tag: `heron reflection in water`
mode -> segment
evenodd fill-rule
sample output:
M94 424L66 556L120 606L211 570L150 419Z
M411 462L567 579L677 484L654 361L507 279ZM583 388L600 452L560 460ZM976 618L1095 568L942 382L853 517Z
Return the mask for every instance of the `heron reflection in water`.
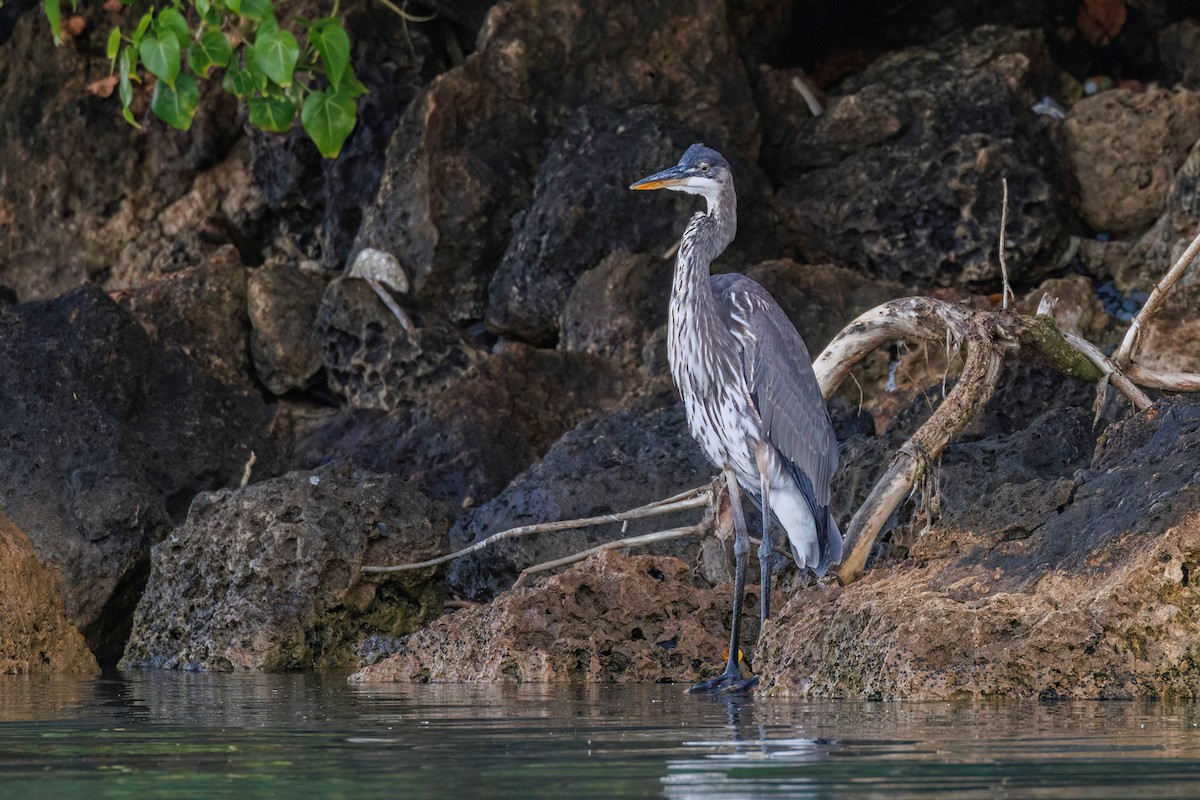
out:
M842 537L830 512L830 481L839 461L837 443L807 349L799 333L769 293L755 281L738 274L710 275L710 265L734 239L736 231L736 196L729 163L716 151L699 143L689 147L678 164L632 184L634 190L669 189L703 196L708 208L691 216L678 250L670 306L668 353L672 375L684 402L690 430L714 465L723 471L734 523L735 579L730 643L726 667L720 676L693 686L692 690L740 691L754 686L758 677L744 678L739 669L740 621L750 543L741 501L741 489L762 509L762 542L759 550L762 620L769 618L770 545L769 526L772 513L786 532L796 564L821 576L842 557Z

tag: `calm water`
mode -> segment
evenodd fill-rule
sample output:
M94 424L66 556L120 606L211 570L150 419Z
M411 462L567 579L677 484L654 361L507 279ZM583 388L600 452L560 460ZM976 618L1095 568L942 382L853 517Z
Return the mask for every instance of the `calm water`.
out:
M0 797L7 798L370 798L774 797L823 798L1200 797L1200 715L1196 706L1131 703L998 704L733 701L687 696L679 686L581 688L461 686L348 687L339 677L214 675L134 673L115 678L80 680L0 677Z

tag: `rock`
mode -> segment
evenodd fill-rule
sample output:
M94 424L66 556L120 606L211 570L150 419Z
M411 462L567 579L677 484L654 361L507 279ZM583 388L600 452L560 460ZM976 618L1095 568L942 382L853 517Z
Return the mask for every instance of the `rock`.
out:
M1158 35L1160 57L1170 83L1179 82L1191 90L1200 89L1200 30L1200 21L1192 19L1185 19L1162 28Z
M247 288L246 273L236 249L231 245L224 245L202 264L172 272L163 277L145 281L135 288L119 293L118 299L133 315L152 338L169 350L178 350L193 359L205 373L224 383L246 385L250 382L247 343L250 327L246 312Z
M1109 321L1102 303L1097 297L1091 282L1087 277L1079 274L1073 274L1058 278L1050 278L1016 302L1015 310L1028 315L1035 314L1044 295L1050 295L1058 300L1051 314L1060 330L1090 339L1104 329Z
M657 329L666 324L673 267L673 262L650 254L633 255L618 250L578 277L562 311L558 346L565 351L595 353L626 367L642 366L643 350Z
M341 269L347 262L366 205L372 201L379 187L386 163L384 153L400 118L435 67L425 26L407 24L399 15L381 5L364 5L347 8L341 16L353 45L351 50L353 73L369 90L357 100L357 124L336 159L323 159L300 125L283 136L257 131L251 133L251 165L255 182L260 188L277 224L303 257L315 260L329 270Z
M1149 226L1164 210L1171 179L1200 135L1200 102L1192 92L1151 88L1142 94L1125 89L1102 92L1076 103L1063 126L1064 153L1078 187L1077 205L1082 216L1094 230L1117 234L1137 232Z
M691 581L689 565L674 558L658 556L626 556L609 550L537 586L507 591L490 605L463 609L402 640L396 653L351 675L354 685L381 682L507 682L616 683L690 681L711 672L728 640L726 627L729 610L728 587L698 588Z
M247 287L247 311L251 327L250 350L256 373L268 390L277 395L310 386L323 364L321 349L314 337L317 325L318 312L325 289L325 281L319 276L301 269L291 262L260 267L250 274Z
M39 561L26 533L0 512L0 674L15 674L41 672L99 674L99 667L79 631L67 619L54 577Z
M757 120L744 70L734 52L722 6L695 0L651 8L631 0L594 6L574 0L519 0L494 6L480 35L479 48L462 66L436 78L406 111L388 148L388 161L375 203L367 209L354 249L372 247L394 253L409 273L418 298L443 309L456 323L483 318L491 272L509 244L512 217L529 203L538 169L566 119L578 108L603 105L618 110L660 104L684 126L718 146L753 159L757 154Z
M1200 404L1179 399L1163 402L1106 430L1089 468L1070 480L1036 480L1024 486L1001 487L992 502L1000 517L984 514L934 528L916 541L908 560L869 570L863 579L843 589L827 587L800 591L765 629L754 663L764 675L763 689L771 694L871 698L939 699L997 697L1117 699L1198 696L1200 685L1192 643L1200 632L1193 573L1200 547L1200 473L1196 471Z
M707 483L715 473L688 432L681 404L675 403L665 409L646 411L621 411L583 422L561 438L543 457L493 499L460 519L451 530L451 545L458 549L497 532L520 525L595 516L630 509ZM513 584L522 568L569 555L618 536L622 525L615 524L591 529L571 530L504 541L452 563L448 585L452 593L473 600L488 600ZM703 511L694 511L630 522L626 534L631 535L696 523ZM695 558L695 540L681 540L658 551Z
M358 279L338 278L328 284L321 300L316 320L315 338L320 347L330 389L344 397L351 407L388 410L400 408L425 393L437 392L461 376L480 357L463 342L457 330L442 318L432 315L421 321L412 332L407 332L366 282Z
M184 524L154 548L150 579L138 608L121 668L141 667L211 671L332 669L353 665L356 641L373 634L401 635L415 630L441 614L443 586L440 569L365 576L361 567L420 561L445 549L446 521L433 505L407 482L395 476L365 473L345 466L329 466L311 473L295 472L242 489L198 495Z
M1140 341L1135 360L1141 366L1161 371L1196 373L1200 372L1200 282L1195 282L1184 288L1175 290L1168 298L1164 306L1146 327Z
M0 396L6 399L0 424L0 508L29 534L41 562L54 570L68 619L81 630L102 666L114 664L126 637L133 610L147 576L149 548L186 509L196 492L238 481L252 450L257 454L257 475L269 476L279 469L281 443L268 434L270 415L257 393L221 384L202 373L192 360L158 346L131 317L97 288L83 287L55 300L0 308Z
M154 120L139 130L121 120L118 100L89 94L87 84L111 70L99 39L115 22L100 6L79 10L89 17L89 33L58 47L48 46L45 14L25 13L13 24L12 36L0 45L0 157L5 173L0 185L0 276L26 300L51 298L90 279L113 289L127 288L175 261L175 249L210 220L221 223L211 229L223 242L236 241L262 208L245 166L245 153L236 147L245 117L236 99L223 93L217 81L206 82L191 130L184 134ZM134 111L139 119L149 117L149 91L145 84L135 84ZM123 30L132 30L141 11L129 9Z
M1017 284L1031 281L1053 269L1066 244L1065 225L1070 217L1055 179L1059 158L1044 120L1028 110L1056 76L1039 32L985 28L944 40L928 48L913 48L885 54L860 74L841 84L823 116L811 118L787 81L760 81L760 94L766 92L763 161L773 166L784 253L814 263L833 260L874 276L937 285L998 286L1001 274L994 255L1002 208L1002 177L1008 180L1010 209L1007 256L1011 279ZM789 110L771 115L772 108Z
M634 196L627 188L632 181L677 162L684 150L700 137L684 128L662 107L642 107L627 111L584 108L571 115L538 172L530 207L522 214L503 259L490 284L487 320L491 329L543 345L553 344L558 336L560 316L579 276L615 250L663 252L678 240L688 217L703 205L693 197L671 193ZM756 167L734 155L730 156L738 192L740 218L739 235L723 264L774 253L772 214L765 179Z
M599 409L610 408L625 391L623 376L606 360L587 354L559 353L512 344L494 356L486 357L456 380L415 400L411 405L390 414L364 411L346 411L298 445L298 458L302 464L313 465L329 460L348 460L368 470L404 474L431 497L460 510L489 500L574 425Z

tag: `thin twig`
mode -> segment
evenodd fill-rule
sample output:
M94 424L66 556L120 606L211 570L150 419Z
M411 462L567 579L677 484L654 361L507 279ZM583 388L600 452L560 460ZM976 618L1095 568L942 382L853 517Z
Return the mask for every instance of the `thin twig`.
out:
M1119 367L1124 368L1131 362L1140 339L1140 332L1165 302L1169 291L1180 278L1200 252L1200 234L1198 234L1172 267L1156 286L1132 322L1122 342L1113 356L1113 360Z
M1130 364L1125 373L1137 384L1144 387L1168 391L1185 392L1193 392L1200 391L1200 374L1194 373L1181 373L1163 372L1146 368L1136 364Z
M1063 338L1073 347L1085 356L1103 372L1108 380L1122 392L1139 411L1150 407L1153 402L1116 364L1094 345L1086 340L1074 334L1067 332L1063 332Z
M1002 274L1002 309L1006 311L1009 307L1009 298L1012 297L1015 303L1015 297L1009 284L1007 267L1005 255L1005 246L1007 222L1008 194L1008 184L1006 178L1002 178L1003 195L1002 202L1002 213L1000 225L1000 232L998 250L998 256Z
M513 588L518 588L528 575L579 562L597 553L606 551L650 544L704 534L710 529L706 521L699 524L666 530L638 536L628 537L601 544L574 554L528 567L522 570Z
M703 487L698 487L670 498L623 512L587 518L557 521L520 526L497 533L458 551L421 562L386 566L367 566L362 568L362 572L376 574L415 570L439 565L456 559L489 546L499 541L539 533L574 529L649 517L695 508L708 507L713 497L710 484Z
M245 488L248 484L251 475L252 469L257 459L255 451L251 451L250 455L244 466L242 478L240 484L240 488Z

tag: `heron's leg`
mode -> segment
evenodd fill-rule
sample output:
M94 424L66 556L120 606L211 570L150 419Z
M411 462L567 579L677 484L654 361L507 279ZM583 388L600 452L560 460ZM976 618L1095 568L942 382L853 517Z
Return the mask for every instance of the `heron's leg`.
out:
M758 677L743 678L739 667L741 614L749 549L749 537L741 503L740 491L736 479L731 470L725 468L724 473L733 518L734 530L735 579L729 652L725 672L718 677L692 686L691 692L710 690L725 691L739 691L750 688L757 683Z
M766 471L760 467L760 485L762 528L762 537L758 553L760 569L761 609L760 624L766 622L770 614L770 602L772 549L770 537L770 515L769 496L770 486Z

